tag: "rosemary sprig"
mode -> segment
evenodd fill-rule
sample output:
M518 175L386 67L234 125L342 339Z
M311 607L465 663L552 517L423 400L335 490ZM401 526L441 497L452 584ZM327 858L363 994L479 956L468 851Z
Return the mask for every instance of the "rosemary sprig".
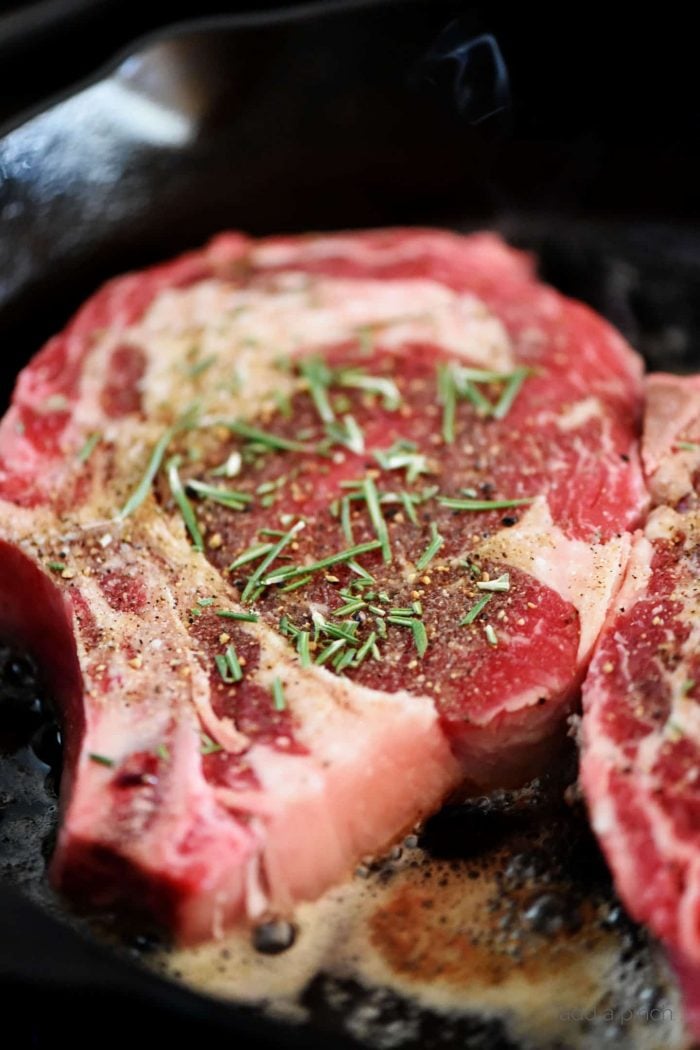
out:
M488 593L479 599L471 608L468 612L459 622L458 626L467 626L473 623L493 597L493 593Z
M447 508L456 510L477 511L504 509L515 507L532 503L535 497L530 497L518 499L492 500L485 500L470 498L461 498L439 497L439 503Z
M373 479L365 477L362 482L362 491L367 505L370 518L381 547L383 561L389 564L392 560L392 556L387 525L382 513L377 490Z
M182 458L176 454L169 460L166 469L168 481L172 495L180 511L185 524L193 542L194 549L200 552L204 552L204 541L193 509L187 497L179 475L178 468Z
M101 439L101 434L94 432L87 437L77 456L79 462L83 463L87 462L97 445Z
M431 532L431 539L425 550L416 563L416 569L420 572L424 570L443 546L445 541L439 533L435 522L431 522L430 528Z

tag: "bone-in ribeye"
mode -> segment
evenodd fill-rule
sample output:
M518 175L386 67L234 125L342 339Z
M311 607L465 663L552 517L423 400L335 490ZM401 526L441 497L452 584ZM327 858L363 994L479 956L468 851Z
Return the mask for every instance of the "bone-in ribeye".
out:
M541 768L563 725L628 557L630 534L643 517L647 501L636 445L641 396L641 362L602 319L535 280L529 259L492 236L400 230L253 241L232 233L171 264L110 281L22 372L0 434L0 626L44 663L66 724L67 748L60 833L51 869L56 884L85 903L143 905L185 942L207 937L239 918L288 911L296 900L312 898L435 807L464 780L482 787L514 783Z

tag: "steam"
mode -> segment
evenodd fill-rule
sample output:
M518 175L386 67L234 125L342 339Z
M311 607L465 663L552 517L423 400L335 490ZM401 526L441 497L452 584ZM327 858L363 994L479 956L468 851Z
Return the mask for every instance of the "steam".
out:
M495 36L487 32L475 36L467 35L466 19L456 19L448 24L437 37L424 57L421 71L433 84L445 77L445 66L453 72L449 83L455 107L462 118L472 125L479 125L501 113L511 111L510 82L506 63Z

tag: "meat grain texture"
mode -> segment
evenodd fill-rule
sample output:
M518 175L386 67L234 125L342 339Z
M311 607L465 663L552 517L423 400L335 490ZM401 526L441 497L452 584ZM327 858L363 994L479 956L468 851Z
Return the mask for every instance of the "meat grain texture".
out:
M643 533L636 539L624 582L593 659L584 688L582 782L594 827L613 871L617 888L631 915L648 925L669 949L685 991L687 1019L700 1036L700 768L698 745L700 738L700 466L700 377L649 376L642 450L653 506Z
M140 904L185 944L208 938L235 921L285 913L347 875L361 856L383 848L465 782L480 789L518 783L546 764L574 701L595 641L618 589L647 500L637 449L642 365L625 343L601 318L536 281L529 258L486 233L464 237L424 229L253 240L225 233L200 252L105 285L23 371L0 429L0 630L31 649L46 668L65 721L67 748L60 833L51 868L56 885L83 903L105 906Z

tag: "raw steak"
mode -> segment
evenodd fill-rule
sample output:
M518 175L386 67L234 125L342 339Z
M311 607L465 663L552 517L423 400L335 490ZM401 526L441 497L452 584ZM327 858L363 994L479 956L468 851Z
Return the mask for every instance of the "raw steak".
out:
M361 855L383 847L465 781L482 787L515 783L540 768L560 732L626 562L632 530L645 512L646 498L636 447L641 367L637 358L606 322L534 280L529 260L493 236L402 230L252 241L233 233L172 264L115 280L101 290L23 372L0 431L1 627L34 650L47 668L66 721L67 757L61 830L51 870L58 887L91 904L140 903L185 941L208 937L233 920L286 911L344 876Z
M594 827L611 866L621 896L632 915L646 924L670 947L688 994L689 1019L700 1033L700 695L700 378L656 375L649 378L642 454L654 505L643 535L636 541L615 613L600 639L584 688L582 781Z

